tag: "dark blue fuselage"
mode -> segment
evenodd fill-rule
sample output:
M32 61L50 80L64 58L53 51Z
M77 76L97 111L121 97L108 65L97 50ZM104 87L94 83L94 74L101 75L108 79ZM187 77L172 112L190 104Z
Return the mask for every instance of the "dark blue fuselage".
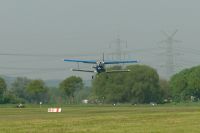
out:
M97 62L97 65L93 68L95 68L97 73L105 72L105 66L103 62Z

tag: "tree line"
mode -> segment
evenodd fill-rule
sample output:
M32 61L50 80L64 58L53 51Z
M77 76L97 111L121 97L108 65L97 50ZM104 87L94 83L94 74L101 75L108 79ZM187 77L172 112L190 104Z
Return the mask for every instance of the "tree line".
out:
M92 103L122 103L141 104L153 102L158 103L163 103L172 101L174 102L191 101L198 101L200 97L200 66L194 67L189 69L185 69L178 73L172 76L169 81L159 78L157 71L149 66L145 65L131 65L124 68L130 70L130 72L116 73L103 73L95 75L95 77L92 81L92 85L89 87L84 86L82 78L74 76L71 76L61 81L58 87L47 87L43 80L39 79L31 80L25 77L18 77L8 88L4 79L0 77L0 103L37 103L41 102L46 103L80 103L84 99L88 99ZM121 66L114 66L107 69L122 69Z

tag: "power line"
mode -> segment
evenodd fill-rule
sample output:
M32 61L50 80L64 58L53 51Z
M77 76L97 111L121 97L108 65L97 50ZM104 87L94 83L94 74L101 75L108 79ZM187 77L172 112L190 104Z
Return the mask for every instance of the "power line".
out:
M84 54L77 53L79 54L34 54L20 53L0 53L0 56L12 56L19 57L17 56L22 57L81 57L86 56L84 57L90 56L94 56L98 55L98 52L94 53Z
M62 71L67 69L65 68L35 68L21 67L4 67L0 66L0 69L15 70L37 70L48 71L61 70Z

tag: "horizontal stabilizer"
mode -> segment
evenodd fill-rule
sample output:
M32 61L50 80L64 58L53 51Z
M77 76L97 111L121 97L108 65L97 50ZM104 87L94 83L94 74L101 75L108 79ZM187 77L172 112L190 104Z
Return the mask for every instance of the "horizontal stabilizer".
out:
M130 72L130 70L109 70L111 71L106 71L106 73L113 73L126 72Z
M76 71L85 72L89 72L94 73L96 71L89 70L77 69L72 69L72 71Z

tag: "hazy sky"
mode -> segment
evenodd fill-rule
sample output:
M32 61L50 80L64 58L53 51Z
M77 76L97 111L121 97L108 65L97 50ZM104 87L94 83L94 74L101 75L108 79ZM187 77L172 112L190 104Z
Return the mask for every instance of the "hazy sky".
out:
M82 74L75 72L70 72L70 67L76 67L76 64L66 63L61 60L64 58L71 58L69 55L85 56L79 58L91 59L98 58L99 54L108 51L114 50L114 46L109 48L110 43L119 36L123 40L128 41L128 50L133 52L127 54L129 59L139 59L144 64L148 64L157 69L161 75L165 76L165 57L163 54L166 45L157 43L165 38L161 31L165 31L170 34L176 29L179 30L174 38L183 42L175 44L174 49L176 63L174 68L178 71L184 68L193 66L199 64L200 48L200 41L199 37L200 33L200 0L0 0L0 74L12 76L26 76L31 78L54 79L61 79L73 75L79 75L85 78L90 78L90 74ZM88 65L89 69L92 66ZM84 65L82 67L88 67Z

